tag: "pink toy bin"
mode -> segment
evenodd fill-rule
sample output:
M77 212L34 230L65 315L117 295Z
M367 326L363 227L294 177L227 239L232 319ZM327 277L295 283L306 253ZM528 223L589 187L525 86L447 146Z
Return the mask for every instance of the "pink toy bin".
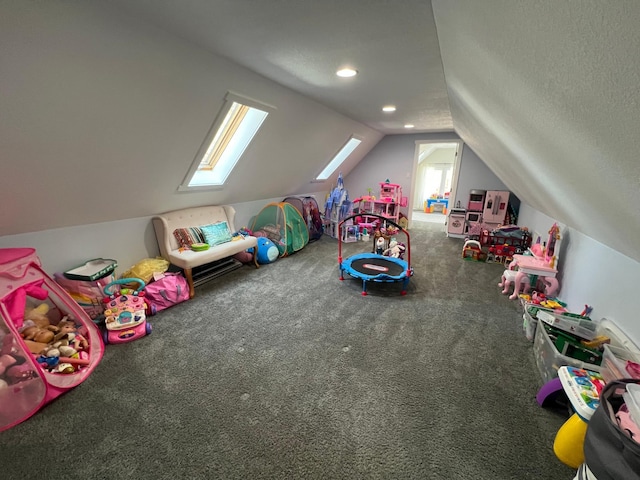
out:
M41 267L41 262L33 248L7 248L0 251L0 431L8 429L26 420L59 396L82 383L90 375L102 358L104 349L99 330L88 315ZM21 332L34 323L30 318L25 319L25 313L40 309L39 314L46 317L54 327L63 320L73 321L75 330L73 337L67 335L68 339L83 339L83 346L70 358L40 355L40 348L49 344L23 339Z

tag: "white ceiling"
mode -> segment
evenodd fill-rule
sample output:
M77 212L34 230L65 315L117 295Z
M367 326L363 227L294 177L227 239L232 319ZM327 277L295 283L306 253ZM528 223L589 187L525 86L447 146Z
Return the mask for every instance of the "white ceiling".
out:
M453 131L438 40L430 2L423 0L384 1L380 0L222 0L109 0L132 14L137 15L212 52L230 59L278 83L305 95L345 115L385 134L409 133L403 126L408 123L416 125L412 132ZM334 74L341 66L351 66L360 72L355 78L339 78ZM385 104L395 104L398 110L391 114L380 111Z

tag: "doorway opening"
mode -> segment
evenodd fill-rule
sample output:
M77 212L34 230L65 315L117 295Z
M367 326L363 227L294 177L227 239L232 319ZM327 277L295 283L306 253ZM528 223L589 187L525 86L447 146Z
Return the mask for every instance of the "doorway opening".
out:
M446 224L447 213L452 205L448 205L455 197L455 186L457 182L459 167L459 153L462 148L462 141L417 141L414 163L413 187L410 212L411 216L410 220L435 223Z

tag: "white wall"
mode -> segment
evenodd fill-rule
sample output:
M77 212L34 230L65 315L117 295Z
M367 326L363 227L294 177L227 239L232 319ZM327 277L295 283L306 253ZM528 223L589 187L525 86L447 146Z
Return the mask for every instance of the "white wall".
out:
M345 187L348 191L351 199L367 194L367 189L371 187L373 195L379 196L380 183L389 179L391 183L401 184L404 196L408 197L410 206L414 186L413 175L414 162L416 151L416 141L423 140L442 140L447 141L452 140L456 141L460 138L454 133L424 133L422 134L398 135L389 135L384 137L367 155L345 178ZM409 207L401 208L402 213L407 215Z
M635 301L640 275L640 263L592 239L570 227L565 227L561 229L562 241L558 266L561 287L558 298L567 303L570 311L578 313L582 311L586 303L594 308L590 318L596 319L605 318L613 321L633 340L636 345L640 346L640 321ZM543 214L523 202L520 207L519 226L527 226L530 230L546 234L555 220Z
M159 256L159 251L150 216L124 220L92 224L0 237L0 248L30 247L35 248L45 271L51 275L56 272L62 272L94 258L104 258L113 259L118 262L117 274L119 275L140 260ZM249 226L252 219L267 203L282 201L283 197L232 204L236 210L235 229ZM323 209L326 192L311 192L318 202L321 212Z
M178 208L210 204L231 204L330 188L330 183L310 183L352 134L364 140L343 168L349 169L378 142L382 134L240 66L124 12L108 2L91 2L76 0L4 2L0 19L0 154L0 236L106 222L131 220ZM177 190L230 90L276 107L221 190L183 193Z
M601 1L578 1L432 0L448 94L455 131L509 187L523 202L629 257L639 260L640 213L640 164L638 160L640 115L640 28L640 4L637 0Z
M351 199L367 194L367 188L372 188L375 196L379 190L379 183L385 181L388 177L391 182L400 184L403 189L403 195L408 197L410 206L414 188L413 175L414 160L416 152L416 141L460 141L459 137L454 133L427 133L408 135L392 135L384 137L352 171L345 178L345 186L349 193ZM455 189L453 207L459 199L461 206L466 208L470 190L474 188L489 190L509 190L473 151L465 145L460 155L460 171L457 187L451 186ZM402 208L402 213L407 215L408 208Z
M504 184L475 153L466 143L463 148L460 167L459 178L455 194L454 202L449 206L454 207L460 201L460 207L467 208L470 190L474 189L489 190L510 190Z

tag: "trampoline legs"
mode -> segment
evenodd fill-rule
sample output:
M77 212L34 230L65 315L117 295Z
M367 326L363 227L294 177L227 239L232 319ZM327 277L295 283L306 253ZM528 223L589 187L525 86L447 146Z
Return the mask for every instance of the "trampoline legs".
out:
M366 280L363 280L363 290L361 294L363 296L367 296L366 287Z
M401 293L402 297L403 296L407 294L407 289L409 281L409 277L408 277L403 281L403 285Z

